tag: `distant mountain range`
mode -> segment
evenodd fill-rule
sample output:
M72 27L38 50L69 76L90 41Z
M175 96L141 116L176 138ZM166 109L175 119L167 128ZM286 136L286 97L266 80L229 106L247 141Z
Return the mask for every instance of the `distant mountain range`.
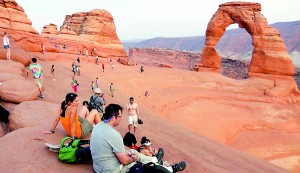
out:
M236 28L238 29L232 29L226 30L225 34L221 38L219 42L216 47L217 50L221 56L230 58L235 59L250 59L253 50L251 36L247 33L245 29ZM196 36L194 37L184 37L168 38L160 37L139 41L122 41L123 45L128 53L129 47L146 48L166 48L178 50L192 51L201 52L204 45L205 40L205 36ZM269 25L275 28L279 31L285 43L287 49L291 57L296 65L300 65L300 21L295 21L291 22L282 22L276 23Z

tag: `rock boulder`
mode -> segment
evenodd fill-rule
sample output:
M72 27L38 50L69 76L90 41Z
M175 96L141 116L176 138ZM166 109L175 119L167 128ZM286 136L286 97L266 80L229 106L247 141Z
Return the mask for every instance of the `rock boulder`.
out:
M7 73L21 76L23 73L24 65L20 63L12 61L0 60L0 71L2 77L6 77L4 76L2 76L3 73Z
M45 126L47 126L51 127L51 124L54 120L59 110L59 105L57 104L52 103L44 101L26 101L21 103L17 106L15 108L11 113L9 117L9 122L11 130L16 130L20 128L30 127L37 126L45 124ZM31 113L34 112L34 114Z
M23 79L19 80L18 79L16 80L11 80L3 82L2 81L2 85L0 85L0 97L4 100L16 103L20 103L25 101L34 100L38 98L39 92L38 88L35 83L34 81L22 80Z

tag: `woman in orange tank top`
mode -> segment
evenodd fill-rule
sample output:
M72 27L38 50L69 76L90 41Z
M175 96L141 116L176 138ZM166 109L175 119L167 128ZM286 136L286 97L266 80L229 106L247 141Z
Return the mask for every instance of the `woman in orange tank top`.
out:
M97 110L93 110L85 117L78 116L77 112L78 104L78 95L74 93L68 93L66 96L66 100L61 103L61 106L59 114L57 118L56 118L50 131L46 131L42 132L45 133L49 134L54 133L57 125L60 120L62 124L62 125L68 134L74 139L75 137L78 138L83 138L87 136L92 130L93 128L93 124L98 124L101 120Z

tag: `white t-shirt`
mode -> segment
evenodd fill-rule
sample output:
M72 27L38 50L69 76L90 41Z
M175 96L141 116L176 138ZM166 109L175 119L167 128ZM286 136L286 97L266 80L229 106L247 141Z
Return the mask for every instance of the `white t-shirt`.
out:
M9 45L9 40L6 35L5 37L4 35L3 40L3 45Z

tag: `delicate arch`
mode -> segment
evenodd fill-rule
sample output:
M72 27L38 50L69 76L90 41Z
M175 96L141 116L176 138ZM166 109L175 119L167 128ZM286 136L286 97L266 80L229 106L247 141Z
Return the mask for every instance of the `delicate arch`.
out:
M225 32L227 27L232 24L237 23L240 28L244 28L251 35L252 39L253 51L249 69L249 72L254 73L259 73L294 76L294 65L286 50L284 43L277 30L269 26L265 17L260 13L261 9L261 5L259 3L241 2L229 2L220 5L218 9L211 19L207 27L205 45L202 51L201 60L203 68L207 68L219 71L221 59L215 48L216 45Z

